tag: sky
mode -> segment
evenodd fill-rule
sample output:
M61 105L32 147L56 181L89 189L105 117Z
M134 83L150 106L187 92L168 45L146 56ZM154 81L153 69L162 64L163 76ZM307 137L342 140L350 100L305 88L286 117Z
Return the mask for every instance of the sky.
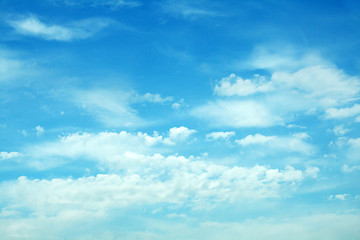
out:
M353 0L303 1L246 0L242 1L184 0L0 0L0 234L4 240L15 239L103 239L107 240L130 239L248 239L351 240L360 239L360 31L360 2Z

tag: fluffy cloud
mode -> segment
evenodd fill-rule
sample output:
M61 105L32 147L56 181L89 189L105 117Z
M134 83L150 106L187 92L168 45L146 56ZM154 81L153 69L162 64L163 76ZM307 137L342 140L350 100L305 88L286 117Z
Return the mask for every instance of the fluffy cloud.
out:
M164 143L171 145L175 144L177 142L182 142L186 140L190 135L196 132L196 130L192 130L187 128L187 127L182 126L180 127L174 127L169 130L169 137L165 139L164 138Z
M276 198L288 193L303 180L304 176L303 172L287 166L285 170L273 169L262 166L257 166L250 168L234 166L230 167L208 163L199 160L173 156L165 157L159 155L155 158L147 158L137 161L143 166L134 167L134 171L123 174L99 174L95 176L73 179L69 178L65 179L56 178L52 179L37 179L31 180L25 177L20 177L17 181L3 182L0 188L2 193L1 200L2 206L6 205L4 209L20 211L24 209L45 216L57 215L64 211L77 211L105 212L111 209L127 207L136 204L149 204L164 203L182 205L198 209L210 207L216 207L216 203L227 202L237 202L252 199ZM142 172L145 165L153 166L151 171L146 173Z
M325 118L330 119L342 119L355 116L360 114L360 104L355 104L351 107L343 108L332 108L326 109L325 116Z
M240 77L236 76L235 74L231 74L229 77L223 78L217 83L214 89L214 93L220 96L246 96L254 94L258 92L267 92L273 90L272 85L264 80L266 79L257 75L256 75L254 80L247 79L245 80Z
M244 147L248 147L252 146L259 147L261 146L264 151L264 147L271 149L271 151L279 150L284 151L290 151L297 152L309 155L315 153L315 147L305 141L310 136L305 133L297 133L290 136L283 137L273 136L266 136L259 134L249 135L242 139L236 140L235 142Z
M173 100L173 98L172 97L168 97L162 98L160 94L156 94L146 93L145 95L140 98L140 99L144 99L142 100L154 103L161 103L172 102Z
M107 19L89 19L72 23L67 25L52 25L41 22L38 18L34 16L29 17L21 18L16 20L12 20L8 21L11 26L20 34L29 36L38 37L47 40L66 41L70 41L80 39L85 39L90 37L101 30L107 27L112 22Z
M235 75L231 75L227 78L223 78L214 88L214 93L225 98L221 98L198 107L194 108L191 113L197 117L208 120L210 124L214 126L233 127L268 127L277 125L281 125L291 120L297 115L301 114L320 113L326 112L326 118L337 118L351 116L360 113L358 103L351 108L339 109L334 108L354 101L360 90L360 82L359 78L350 76L334 66L311 66L292 72L288 72L280 71L272 73L270 81L265 81L260 79L250 80L245 80ZM239 96L247 96L246 100L239 100ZM256 96L252 95L257 92Z
M230 131L228 132L213 132L206 135L206 140L211 141L217 140L219 139L223 139L227 140L231 137L235 135L235 132L234 131Z
M333 130L334 134L338 136L340 136L344 135L350 131L349 129L345 129L343 125L338 125L334 127Z
M222 100L219 100L215 102L211 102L207 104L193 109L191 113L195 116L209 121L210 125L216 126L239 127L267 127L276 125L282 122L281 118L272 114L270 110L262 103L255 101Z
M3 160L5 160L18 157L21 156L22 156L22 154L18 152L0 152L0 161Z

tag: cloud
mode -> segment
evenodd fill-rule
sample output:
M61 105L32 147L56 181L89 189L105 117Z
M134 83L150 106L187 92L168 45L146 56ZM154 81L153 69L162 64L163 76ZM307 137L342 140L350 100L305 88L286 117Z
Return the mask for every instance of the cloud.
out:
M353 117L360 114L360 104L355 104L351 107L343 108L332 108L326 109L325 116L326 119L342 119L346 118Z
M360 92L360 80L356 77L351 77L347 75L342 71L334 67L322 66L313 66L311 67L304 68L293 73L281 72L276 72L272 75L271 79L273 83L277 88L281 88L285 90L291 90L296 91L303 95L303 98L310 99L314 107L320 107L324 108L341 105L349 102Z
M35 130L36 128L36 134L37 136L41 136L44 132L45 131L44 128L39 125L37 126L36 126Z
M44 23L34 16L27 17L23 17L15 20L9 20L8 22L16 31L18 33L23 35L36 37L47 40L63 41L67 42L68 41L79 40L88 38L92 36L96 33L109 26L112 21L108 19L88 19L80 21L70 23L66 25L62 25L48 24Z
M337 200L341 200L343 201L345 200L349 197L351 196L348 194L339 194L337 195L331 195L329 196L329 200L335 200L333 199Z
M229 77L222 78L220 81L218 81L214 89L214 93L220 96L246 96L254 94L258 92L267 92L273 90L273 88L271 84L265 81L265 78L256 75L254 80L247 79L245 80L239 77L234 74L230 74Z
M173 97L168 97L162 98L160 94L155 94L147 93L143 96L138 97L138 100L141 101L141 100L153 103L162 103L171 102L173 101Z
M238 140L236 140L236 143L241 144L239 145L245 146L255 144L263 144L276 138L275 136L265 136L260 134L256 134L254 135L249 135L242 139Z
M358 77L349 76L339 69L333 66L314 66L303 68L294 72L273 72L269 81L261 83L261 80L245 80L235 75L222 79L214 88L214 93L220 96L214 101L209 102L192 109L191 114L197 117L208 121L211 126L232 127L269 127L278 125L282 125L289 121L293 121L295 117L301 114L317 114L326 112L326 118L338 116L343 116L354 115L358 113L357 105L350 109L338 110L332 108L341 106L355 100L360 91L360 81ZM243 99L239 98L247 96Z
M94 89L90 90L77 90L73 91L71 99L77 106L83 109L92 115L93 115L101 122L107 126L114 127L126 127L137 126L145 124L144 120L137 116L137 112L130 105L130 101L133 94L129 92L127 93L120 91L101 89Z
M340 136L344 135L350 131L349 129L345 129L343 125L338 125L334 127L333 130L334 134L338 136Z
M18 152L0 152L0 161L5 160L12 159L10 158L15 158L21 156L22 156L22 154Z
M292 71L311 66L318 65L329 65L330 63L324 59L319 56L316 52L302 52L291 46L257 46L252 53L249 59L245 61L235 63L235 67L236 66L241 69L262 69L269 70L273 72L280 71Z
M213 141L221 139L226 140L227 140L236 134L235 133L234 131L229 131L227 132L213 132L206 135L206 140L209 141Z
M209 9L208 3L204 4L200 1L201 2L181 1L168 0L161 3L162 10L165 12L175 17L180 17L184 19L189 19L191 20L202 17L210 17L221 16L221 14L213 10Z
M169 137L165 139L164 138L164 143L171 145L173 145L177 142L182 142L186 140L189 136L196 132L196 130L192 130L187 128L187 127L182 126L180 127L174 127L169 130Z
M148 158L136 160L144 167L144 163L156 169L146 173L139 174L144 168L134 167L133 171L125 174L99 174L95 176L74 179L70 178L37 179L31 180L23 176L14 181L3 182L0 187L2 194L1 201L3 208L19 211L29 211L36 214L47 216L58 215L68 211L102 212L106 213L112 209L129 207L137 204L150 205L161 203L165 203L185 206L199 210L205 207L216 207L219 203L262 199L269 198L277 198L289 193L295 185L303 180L303 172L287 166L284 170L272 169L262 166L257 166L250 168L234 166L228 167L185 158L180 156L158 157L156 158Z
M250 101L228 100L219 100L215 102L210 102L202 106L197 107L192 110L191 114L199 118L209 121L210 125L214 126L231 127L267 127L281 124L282 120L280 117L276 116L263 104L257 101Z
M107 7L111 7L109 8L116 9L122 7L128 7L132 8L134 7L138 7L142 5L140 1L136 1L118 0L48 0L55 4L62 3L71 6L82 6L99 7L103 7L101 6Z
M360 171L360 166L354 165L356 166L349 166L346 164L344 164L341 169L342 171L342 172L346 173L350 173L356 171Z
M261 147L262 150L269 150L269 148L272 152L276 151L289 151L302 153L308 155L312 155L315 151L315 147L305 141L307 139L311 137L305 133L297 133L289 136L284 137L284 136L280 137L276 136L266 136L259 134L249 135L242 139L235 140L236 143L244 147L250 147L252 146L257 147Z

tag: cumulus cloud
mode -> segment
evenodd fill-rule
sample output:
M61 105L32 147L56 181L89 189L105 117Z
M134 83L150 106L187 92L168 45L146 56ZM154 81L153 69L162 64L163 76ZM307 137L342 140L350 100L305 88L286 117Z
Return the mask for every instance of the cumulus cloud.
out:
M263 144L267 142L272 141L270 140L277 138L274 136L265 136L260 134L257 134L253 135L249 135L242 139L238 140L236 140L236 143L241 144L239 145L245 146L255 144Z
M237 127L267 127L277 125L283 122L281 117L275 115L262 103L255 101L222 100L219 100L215 102L210 102L202 106L194 108L191 112L196 117L207 120L209 124L214 126Z
M229 77L222 78L216 85L214 89L214 93L220 96L246 96L254 94L258 92L263 92L261 93L267 92L273 90L272 83L266 82L265 78L255 75L253 80L247 79L245 80L238 76L234 74L230 74Z
M351 107L343 108L332 108L326 109L325 116L326 119L342 119L346 118L353 117L360 114L360 104L355 104Z
M181 156L171 156L167 157L157 156L158 159L150 158L138 161L138 163L147 161L141 165L151 165L156 169L148 173L139 175L140 167L136 168L131 172L124 174L99 174L95 176L73 179L69 178L65 179L56 178L52 179L37 179L31 180L25 177L20 177L15 181L4 182L0 187L2 192L1 203L8 205L4 208L21 211L22 209L46 216L57 215L64 211L74 210L96 212L105 212L115 208L122 208L137 204L151 205L158 203L178 204L198 209L208 205L215 207L220 202L239 202L251 199L277 198L284 194L288 194L295 186L303 180L304 176L303 172L287 166L284 170L274 169L262 166L257 166L250 168L234 166L230 167L208 163L192 159L188 159ZM165 169L167 174L163 175Z
M360 170L360 166L356 165L354 166L350 166L346 164L344 164L341 169L344 173L350 173L355 171L359 171Z
M220 139L227 140L236 134L235 133L234 131L229 131L227 132L213 132L206 135L206 140L210 141L214 141Z
M18 157L21 156L22 156L22 154L18 152L0 152L0 161L3 160L5 160Z
M279 150L282 151L289 151L302 153L308 155L315 153L315 147L305 141L309 138L309 135L305 133L297 133L290 136L265 136L261 134L249 135L242 139L235 140L235 142L244 147L250 147L252 146L257 147L261 146L263 150L267 149L271 149L271 151Z
M112 21L108 19L88 19L76 22L73 22L66 25L47 24L41 21L35 16L28 16L30 17L25 17L14 20L9 20L8 23L15 29L17 33L24 35L36 37L41 38L47 40L64 41L68 41L84 39L88 38L92 36L96 33L109 26Z
M338 136L340 136L344 135L350 131L349 129L344 128L344 126L342 125L338 125L334 127L333 130L334 134Z
M345 200L349 197L351 196L348 194L338 194L336 195L331 195L329 196L329 200L340 200L344 201Z
M189 129L186 127L182 126L180 127L174 127L170 129L169 130L169 137L164 140L165 143L171 145L175 144L177 142L182 142L186 140L191 135L197 131L195 130Z
M338 109L336 108L354 101L360 91L360 82L359 78L350 76L334 66L311 66L302 68L296 71L276 71L272 73L269 81L257 80L245 80L235 75L220 80L214 88L214 93L222 98L215 100L194 108L191 112L194 116L207 120L212 126L233 127L268 127L278 125L282 125L291 120L297 115L302 114L310 114L326 112L325 118L337 118L358 115L360 107L356 103L352 108ZM246 100L239 100L239 96L247 96Z
M162 98L160 94L155 94L147 93L143 96L139 97L139 100L147 101L153 103L161 103L172 102L173 100L173 98L172 97L168 97Z
M45 131L44 128L39 125L37 127L36 125L35 131L36 129L36 134L37 136L41 136Z

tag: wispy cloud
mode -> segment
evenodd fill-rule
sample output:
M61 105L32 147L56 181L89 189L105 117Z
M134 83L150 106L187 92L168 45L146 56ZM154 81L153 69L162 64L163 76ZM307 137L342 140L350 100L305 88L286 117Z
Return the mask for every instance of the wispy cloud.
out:
M113 9L116 9L122 7L128 7L132 8L134 7L138 7L142 5L141 1L121 0L48 0L56 4L57 4L61 3L70 6L80 6L87 7L85 6L94 7L100 7L104 6L105 7L109 7Z
M205 3L201 1L196 2L183 0L179 1L169 0L167 0L161 3L160 2L162 10L166 13L171 15L175 17L180 17L186 19L195 19L201 17L209 17L222 16L222 14L221 14L215 10L209 8L209 7L208 3Z
M99 18L89 19L69 23L60 25L56 24L45 23L35 16L28 16L26 17L22 17L15 19L9 20L8 23L14 28L16 32L22 35L30 36L40 38L47 40L64 41L68 41L85 39L90 37L107 27L113 22L112 20Z

